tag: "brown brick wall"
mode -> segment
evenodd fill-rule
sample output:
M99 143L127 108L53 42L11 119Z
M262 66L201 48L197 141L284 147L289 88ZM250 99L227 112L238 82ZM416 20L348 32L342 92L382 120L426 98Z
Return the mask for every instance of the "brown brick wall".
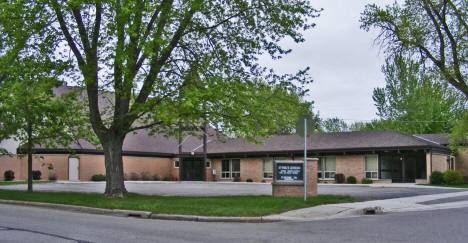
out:
M468 147L463 147L458 149L455 159L456 161L455 169L461 172L463 176L468 176Z
M344 174L345 178L352 176L356 177L358 184L365 176L365 155L345 155L341 156L336 156L336 172L337 174L341 173Z
M447 163L447 159L448 155L432 153L432 171L436 171L445 172L447 169L448 171Z
M50 172L54 172L59 180L68 180L68 155L33 155L33 165L32 170L40 170L42 175L41 179L47 180ZM6 170L10 170L14 171L15 175L15 180L27 180L27 157L20 157L15 155L13 156L0 156L0 180L4 180L4 173ZM48 169L49 164L53 164L53 170Z

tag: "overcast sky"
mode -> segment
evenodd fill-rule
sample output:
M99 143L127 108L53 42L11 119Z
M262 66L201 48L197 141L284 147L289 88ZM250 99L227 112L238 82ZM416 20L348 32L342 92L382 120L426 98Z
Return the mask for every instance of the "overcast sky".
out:
M380 66L384 63L384 54L374 42L377 32L369 33L360 29L360 14L367 3L376 3L383 6L393 2L393 0L376 0L372 1L358 0L312 0L312 5L316 8L324 8L321 16L315 19L316 27L305 33L306 42L300 44L296 44L290 41L285 41L285 45L294 51L282 59L272 61L268 56L261 59L262 63L272 68L279 73L295 73L298 69L302 69L308 65L311 69L311 75L315 81L309 87L308 99L315 100L315 112L319 111L322 118L340 117L348 122L376 119L376 110L372 98L372 92L374 88L384 86L385 82Z

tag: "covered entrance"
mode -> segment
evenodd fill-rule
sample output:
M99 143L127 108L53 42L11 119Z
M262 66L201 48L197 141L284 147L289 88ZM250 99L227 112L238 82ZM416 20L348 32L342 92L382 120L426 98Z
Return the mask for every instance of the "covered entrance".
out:
M380 156L380 179L391 179L395 183L414 183L416 179L426 179L426 157L424 152L408 152L404 153L382 153Z
M189 157L191 158L181 158L180 172L180 176L181 180L186 181L204 181L205 173L204 167L203 158L193 157Z

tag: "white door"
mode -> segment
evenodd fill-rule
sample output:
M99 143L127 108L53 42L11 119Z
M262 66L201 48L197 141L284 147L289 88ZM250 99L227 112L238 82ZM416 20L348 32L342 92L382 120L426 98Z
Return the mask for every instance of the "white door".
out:
M79 180L79 159L77 158L69 158L69 175L68 179L71 180Z

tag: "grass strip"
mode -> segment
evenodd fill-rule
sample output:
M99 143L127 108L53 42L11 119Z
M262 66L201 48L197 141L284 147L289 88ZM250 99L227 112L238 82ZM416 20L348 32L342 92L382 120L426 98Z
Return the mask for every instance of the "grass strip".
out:
M356 200L348 196L332 195L321 195L309 198L305 203L302 198L275 197L269 196L227 196L205 197L166 196L140 195L142 194L129 193L123 198L106 198L103 194L87 193L61 192L40 192L28 193L24 191L10 190L0 190L0 199L42 202L84 206L112 209L122 209L148 211L156 213L194 215L217 216L263 216L306 207L310 207L325 204L331 204L349 202L353 202Z
M0 186L7 185L12 185L23 184L27 184L27 181L0 181ZM44 180L33 180L33 184L37 184L48 183L54 182L56 181Z
M427 184L419 184L417 185L430 186L444 187L455 188L468 188L468 184L451 185L447 185L443 184L444 185Z

